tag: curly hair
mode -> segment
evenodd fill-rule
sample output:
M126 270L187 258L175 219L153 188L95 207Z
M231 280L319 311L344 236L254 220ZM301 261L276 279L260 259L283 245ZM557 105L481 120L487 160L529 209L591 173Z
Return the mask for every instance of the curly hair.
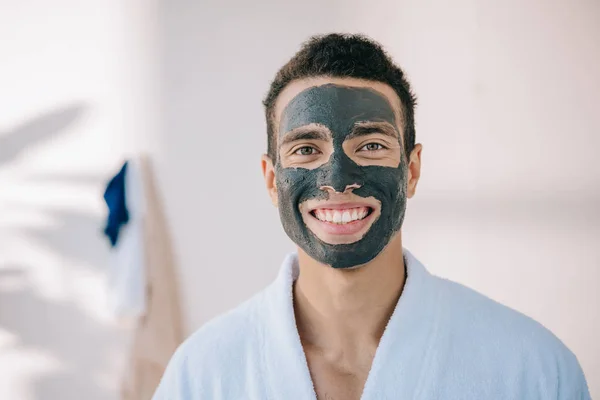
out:
M414 111L416 104L416 97L411 91L410 85L401 69L395 65L391 58L379 44L366 36L358 34L345 34L334 33L314 36L304 43L299 51L279 70L271 84L267 95L263 102L267 126L267 137L268 141L267 154L272 160L276 160L277 142L275 132L274 112L276 100L285 87L293 81L308 78L322 76L343 78L348 77L380 82L388 85L393 89L400 99L404 127L403 131L405 155L409 156L415 144L415 134Z

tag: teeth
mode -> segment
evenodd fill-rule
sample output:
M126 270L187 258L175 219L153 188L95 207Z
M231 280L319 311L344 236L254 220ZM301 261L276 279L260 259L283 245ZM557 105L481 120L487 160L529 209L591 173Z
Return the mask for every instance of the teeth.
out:
M315 216L320 220L325 220L326 216L326 215L325 211L321 209L317 209L316 211L315 209Z
M351 217L350 212L346 211L342 214L342 223L347 223L351 221Z
M316 209L314 213L317 219L338 224L344 224L363 219L367 216L368 212L368 207L360 207L356 208L339 210L337 209Z
M333 213L333 221L334 223L338 223L342 222L342 213L336 210Z

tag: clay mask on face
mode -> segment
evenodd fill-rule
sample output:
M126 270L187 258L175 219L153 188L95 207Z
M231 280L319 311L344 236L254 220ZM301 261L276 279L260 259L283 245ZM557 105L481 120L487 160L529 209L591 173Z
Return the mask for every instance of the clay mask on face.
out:
M406 159L402 154L398 167L369 165L361 166L354 162L344 151L342 146L358 122L388 122L397 130L398 126L392 106L385 96L374 89L327 84L306 89L291 100L282 112L279 127L279 143L285 133L302 126L316 123L328 128L332 134L333 152L326 163L314 169L282 167L279 155L275 167L280 215L284 229L288 236L309 255L317 261L336 268L349 268L367 263L377 256L401 227L406 207L407 173ZM299 207L302 202L311 199L327 199L330 193L319 188L326 186L332 187L337 192L344 192L347 185L361 185L351 193L366 198L372 196L381 203L381 214L361 239L351 244L331 244L323 242L306 226ZM401 136L398 131L398 139L401 149Z

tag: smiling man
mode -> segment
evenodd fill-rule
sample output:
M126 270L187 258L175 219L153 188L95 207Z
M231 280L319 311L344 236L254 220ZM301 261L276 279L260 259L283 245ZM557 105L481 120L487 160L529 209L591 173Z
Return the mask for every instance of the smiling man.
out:
M268 153L262 157L262 167L269 196L278 208L284 229L298 249L285 259L276 280L269 287L235 309L211 321L189 338L175 353L155 395L154 400L245 399L590 399L586 382L576 358L553 334L536 322L465 287L432 275L403 245L401 231L407 200L414 196L420 175L422 146L415 143L414 114L415 101L406 78L378 44L362 36L334 34L312 38L277 74L265 101L268 135Z

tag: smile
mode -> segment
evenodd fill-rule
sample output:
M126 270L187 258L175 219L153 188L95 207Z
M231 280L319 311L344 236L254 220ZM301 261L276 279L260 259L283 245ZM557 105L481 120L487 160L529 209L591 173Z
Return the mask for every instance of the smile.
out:
M312 216L322 222L328 222L334 224L342 225L351 224L357 221L361 221L367 217L372 213L373 209L370 207L361 206L363 207L359 207L336 209L321 208L313 210L310 212Z
M307 226L318 238L327 243L332 244L347 244L356 242L363 237L380 214L379 208L375 199L364 201L364 198L359 201L344 202L340 201L326 202L319 204L313 204L312 207L308 204L303 216L305 222Z

